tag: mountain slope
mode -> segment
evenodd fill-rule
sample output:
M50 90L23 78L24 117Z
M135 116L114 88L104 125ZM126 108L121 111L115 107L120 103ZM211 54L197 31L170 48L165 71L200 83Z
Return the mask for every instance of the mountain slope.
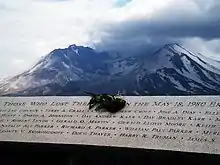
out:
M43 58L33 67L29 70L21 74L11 78L6 81L0 85L0 91L4 91L4 93L11 93L17 92L31 88L38 88L52 84L58 84L62 86L66 84L67 82L72 81L87 80L92 78L90 77L95 77L98 75L104 75L108 74L108 70L103 65L103 61L111 59L107 52L96 52L92 49L87 47L83 47L74 45L72 45L65 49L56 49Z
M66 49L58 49L53 51L38 63L38 64L28 71L11 79L6 83L0 86L2 90L2 95L6 94L13 95L67 95L84 95L84 91L90 91L98 93L106 92L115 94L119 91L127 95L195 95L220 94L220 62L208 58L200 54L196 54L189 51L177 44L168 44L158 50L152 55L135 56L126 58L119 57L115 58L110 55L106 52L96 52L90 48L84 47L79 47L75 45L70 46ZM26 85L20 87L18 83Z
M166 45L161 49L156 52L146 61L144 63L140 69L137 74L137 78L140 85L139 85L152 94L156 93L161 95L166 94L168 95L173 94L215 94L219 93L220 79L220 63L211 59L207 60L207 58L198 54L196 55L188 51L176 43L171 45Z

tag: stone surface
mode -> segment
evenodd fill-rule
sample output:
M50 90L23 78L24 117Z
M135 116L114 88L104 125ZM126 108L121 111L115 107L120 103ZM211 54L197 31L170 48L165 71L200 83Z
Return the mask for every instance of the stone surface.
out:
M96 112L93 110L89 110L87 104L91 97L0 97L0 141L35 142L44 143L79 144L105 146L127 147L136 148L167 150L216 154L220 154L220 97L216 96L193 96L172 97L168 96L160 97L155 97L151 96L147 97L130 97L128 96L124 99L130 103L125 109L118 113L114 114L110 114L107 112Z

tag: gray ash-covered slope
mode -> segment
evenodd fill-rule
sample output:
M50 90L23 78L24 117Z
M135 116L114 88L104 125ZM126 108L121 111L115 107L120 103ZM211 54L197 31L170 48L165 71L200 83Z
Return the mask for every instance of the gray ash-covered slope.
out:
M115 94L119 91L127 95L215 95L220 94L220 62L208 58L200 54L194 54L177 44L169 44L161 48L152 55L148 55L143 52L142 55L136 55L128 57L113 56L107 52L97 52L91 48L73 45L72 45L65 49L57 49L53 51L41 60L31 69L24 73L4 81L0 86L1 95L29 96L52 95L85 95L84 91L89 91L99 93L110 93Z

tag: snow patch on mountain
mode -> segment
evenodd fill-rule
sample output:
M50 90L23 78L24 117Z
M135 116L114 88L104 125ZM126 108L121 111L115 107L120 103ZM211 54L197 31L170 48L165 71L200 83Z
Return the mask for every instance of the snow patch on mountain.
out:
M186 77L199 83L202 83L200 77L197 73L194 67L190 61L190 60L187 59L186 56L184 56L181 58L184 65L186 69L182 70L177 70L179 69L175 70L180 74Z
M189 51L184 48L181 46L177 44L172 45L174 46L169 46L172 47L172 50L179 54L184 54L191 58L192 59L197 63L206 69L218 74L220 73L220 62L218 61L216 61L202 55L203 54L197 53L198 54Z
M71 67L69 66L64 62L62 62L63 66L68 69Z

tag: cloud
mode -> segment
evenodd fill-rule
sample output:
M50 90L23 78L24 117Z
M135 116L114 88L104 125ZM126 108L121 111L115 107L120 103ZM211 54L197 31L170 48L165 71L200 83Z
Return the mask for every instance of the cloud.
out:
M214 0L141 0L57 0L0 0L0 37L0 52L1 56L0 65L0 77L17 74L33 65L41 56L45 55L56 48L62 48L72 44L94 46L98 49L120 50L126 50L131 53L140 49L140 53L144 49L147 51L155 50L158 46L172 42L179 42L187 47L192 48L196 51L209 54L207 56L215 58L219 55L220 31L218 30L220 26L220 0Z
M216 60L220 61L220 46L219 48L220 43L220 39L215 39L207 41L204 40L200 38L196 37L194 38L188 38L182 41L182 44L189 49L192 50L197 53L202 53L200 54L206 55L206 56Z
M98 48L103 49L112 49L121 47L122 51L125 47L134 49L134 47L138 45L137 50L139 50L140 46L146 45L146 47L157 44L162 45L169 42L179 42L183 43L190 38L199 38L205 42L207 42L220 39L220 10L218 10L220 7L220 1L214 0L209 1L199 0L180 0L178 1L170 1L169 5L162 5L162 8L156 9L149 13L142 13L138 10L138 6L132 5L133 11L136 10L136 13L131 13L136 16L129 15L130 19L125 19L120 22L112 22L108 24L102 29L102 34L104 30L106 34L100 41L97 45ZM142 6L147 6L147 1L142 1Z
M0 67L0 77L10 76L19 73L33 65L41 56L45 55L54 49L66 47L71 44L76 44L83 45L90 42L88 30L96 29L95 25L106 11L110 10L115 5L113 0L104 1L94 0L71 0L67 1L33 0L0 0L1 6L4 6L4 10L0 10L0 37L0 52L1 56ZM17 66L17 70L12 67L15 59L23 60L26 62L21 66Z
M0 3L0 11L3 10L7 10L7 7L3 4Z

